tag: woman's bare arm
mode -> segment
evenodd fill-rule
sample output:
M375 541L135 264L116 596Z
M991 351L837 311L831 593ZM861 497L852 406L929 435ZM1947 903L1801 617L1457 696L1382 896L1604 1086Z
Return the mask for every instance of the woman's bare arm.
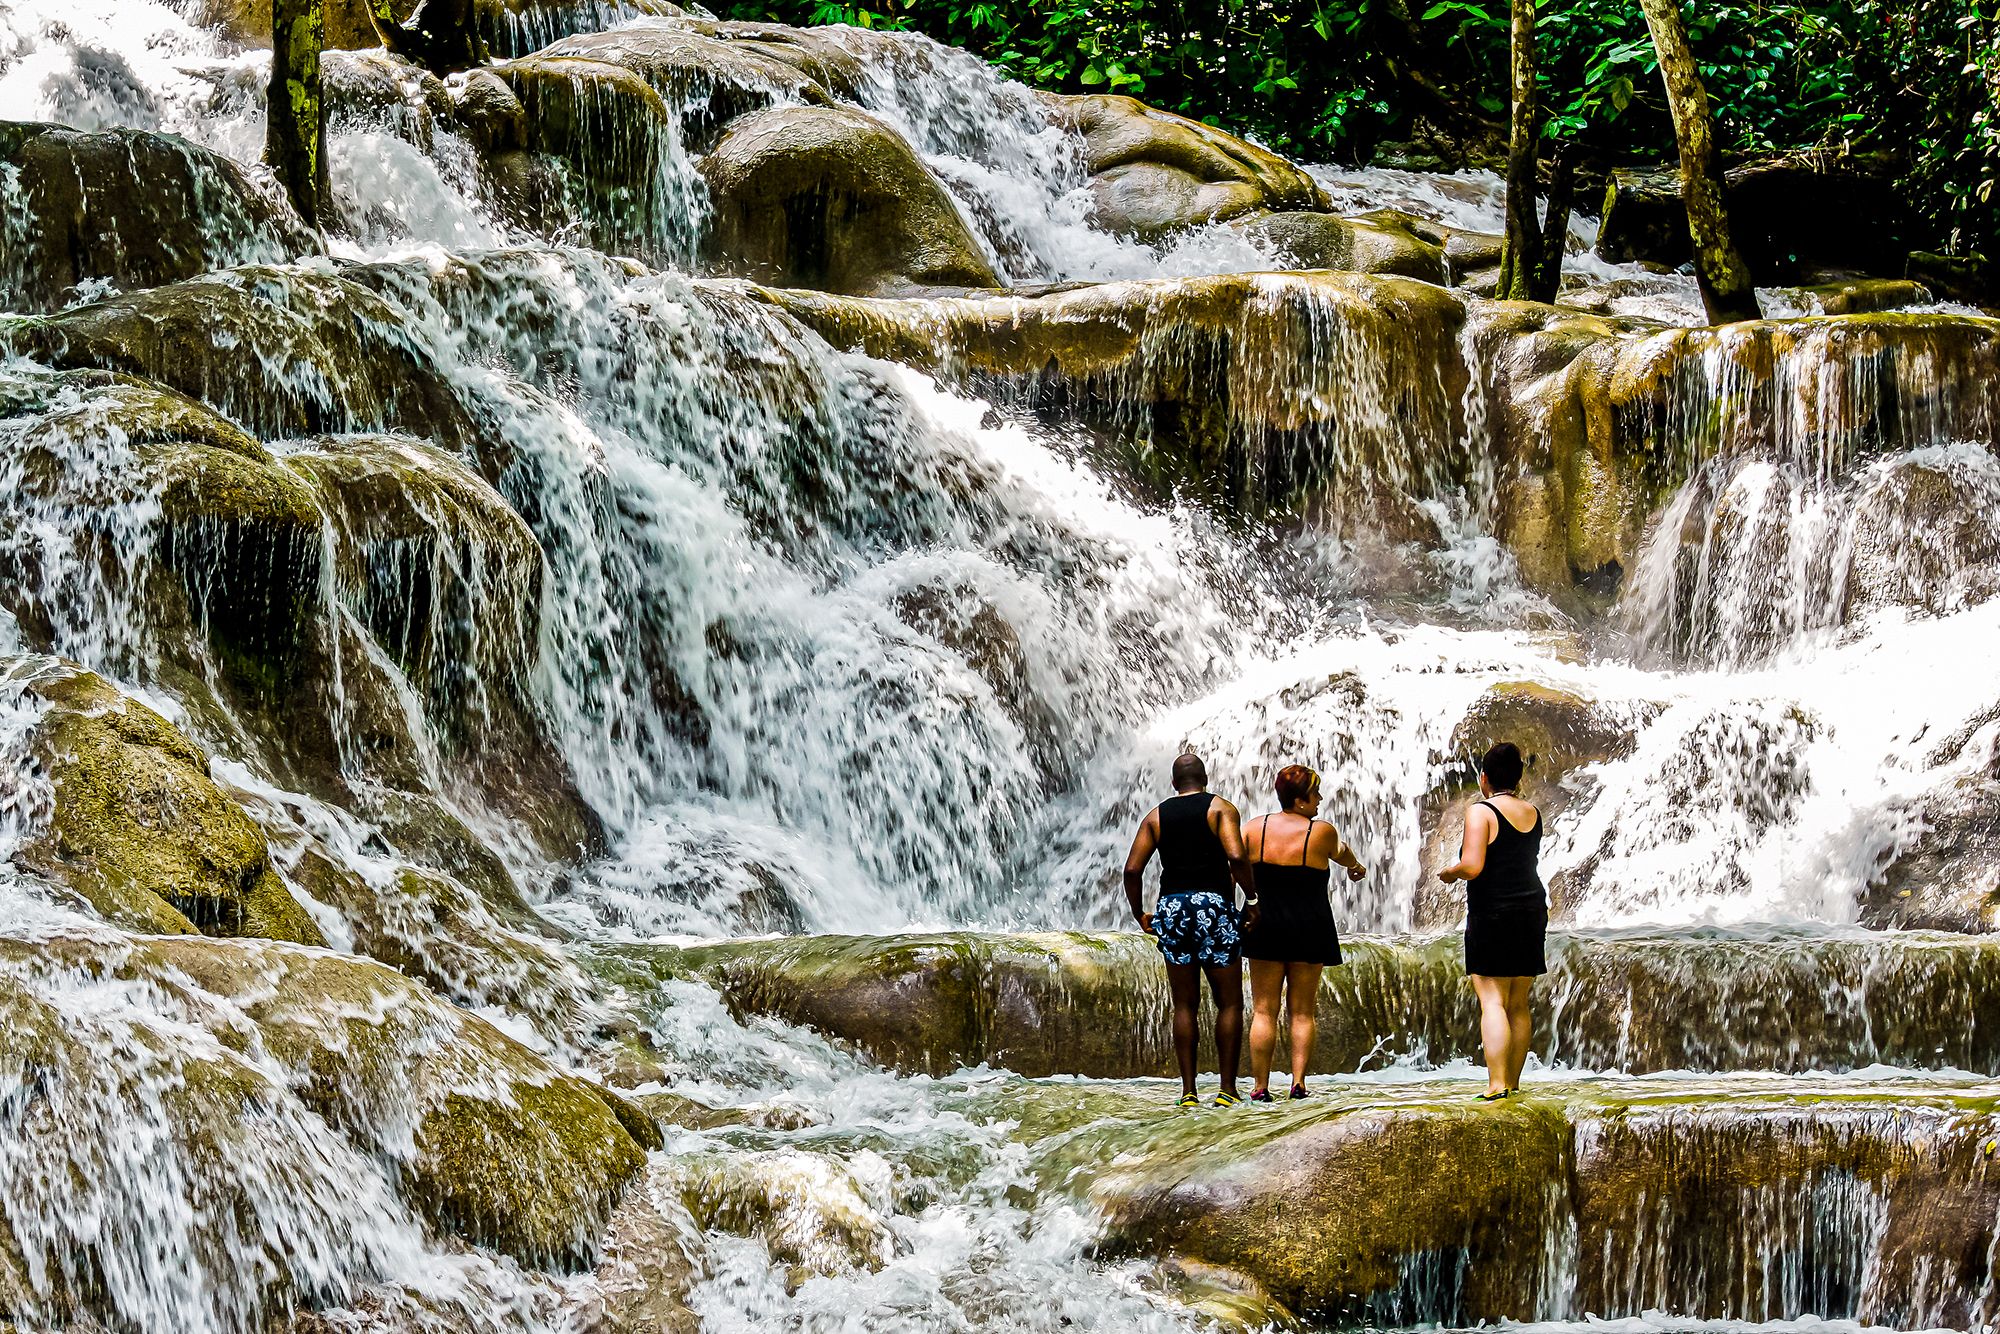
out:
M1324 851L1330 865L1337 865L1344 868L1350 880L1357 881L1365 876L1367 871L1351 847L1341 838L1333 825L1325 821L1314 826L1311 832L1312 846L1307 852Z
M1485 805L1476 803L1467 810L1459 862L1439 872L1439 879L1445 883L1476 878L1483 872L1486 851L1497 831L1492 813Z

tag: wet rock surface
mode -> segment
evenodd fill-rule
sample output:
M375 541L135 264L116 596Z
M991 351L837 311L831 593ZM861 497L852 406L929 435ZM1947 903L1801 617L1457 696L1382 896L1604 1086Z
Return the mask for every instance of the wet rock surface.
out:
M132 931L257 937L323 945L321 931L274 872L262 832L210 777L208 758L162 717L94 675L64 664L18 659L8 672L4 688L38 697L47 707L30 742L31 755L52 786L48 830L17 853L19 862L64 884L109 920Z
M858 110L830 108L774 108L735 120L701 163L714 208L706 248L717 266L766 283L864 295L893 295L914 288L995 287L998 282L954 202L890 126Z
M113 291L160 286L233 264L282 262L317 252L320 243L277 195L228 158L174 136L122 130L86 133L55 125L0 121L0 304L13 311L52 311Z
M1164 1094L1126 1129L1084 1131L1050 1155L1055 1165L1110 1159L1111 1167L1076 1170L1073 1187L1105 1210L1104 1246L1115 1252L1171 1256L1239 1271L1295 1314L1317 1320L1455 1324L1672 1309L1709 1319L1778 1319L1809 1291L1815 1307L1872 1323L1949 1323L1971 1317L1988 1286L1997 1179L1985 1146L1996 1129L1993 1086L1830 1090L1748 1077L1740 1081L1644 1081L1539 1086L1493 1107L1476 1106L1463 1085L1342 1088L1303 1108L1197 1113L1163 1123ZM1771 1226L1783 1217L1800 1220L1804 1235Z
M1552 934L1551 975L1536 986L1538 1054L1580 1068L1621 1070L1852 1069L1877 1063L2000 1072L2000 942L1945 936L1763 936L1717 932L1710 936ZM1167 984L1155 941L1136 933L948 934L901 936L823 936L678 947L615 947L608 956L644 976L701 978L715 984L734 1011L811 1026L894 1068L938 1074L983 1063L1033 1077L1070 1074L1104 1078L1169 1075L1174 1069ZM1464 976L1458 937L1353 938L1342 945L1347 962L1323 973L1314 1070L1332 1073L1377 1067L1419 1052L1436 1062L1477 1055L1477 1008Z
M1253 212L1328 209L1326 194L1307 174L1280 157L1214 127L1152 108L1130 97L1102 94L1071 97L1049 95L1047 101L1058 122L1083 138L1098 222L1108 230L1150 240L1202 223L1229 221Z

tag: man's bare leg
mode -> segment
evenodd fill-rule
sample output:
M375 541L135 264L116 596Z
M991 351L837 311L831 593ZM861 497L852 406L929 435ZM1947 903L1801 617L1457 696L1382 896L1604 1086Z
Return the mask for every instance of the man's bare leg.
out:
M1217 1011L1215 1024L1222 1092L1235 1096L1243 1031L1243 983L1241 962L1205 970Z
M1196 1048L1200 1002L1201 968L1194 964L1179 965L1168 963L1166 967L1173 1003L1172 1029L1176 1056L1184 1094L1194 1094L1196 1087Z

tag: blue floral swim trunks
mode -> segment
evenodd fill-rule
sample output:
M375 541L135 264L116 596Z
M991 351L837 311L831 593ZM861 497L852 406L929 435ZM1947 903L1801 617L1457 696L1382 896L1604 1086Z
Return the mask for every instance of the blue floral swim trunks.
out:
M1234 903L1217 892L1195 892L1160 896L1152 923L1162 954L1168 964L1225 967L1237 963L1240 955L1240 917Z

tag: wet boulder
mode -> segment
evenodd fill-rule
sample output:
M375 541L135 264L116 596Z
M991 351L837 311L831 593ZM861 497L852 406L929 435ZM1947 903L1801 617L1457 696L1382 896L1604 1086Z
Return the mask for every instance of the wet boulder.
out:
M108 919L131 930L160 933L202 932L322 944L321 932L275 872L260 828L209 777L207 756L163 717L91 673L49 659L21 659L10 669L4 686L18 698L31 696L46 707L28 745L34 764L50 785L47 827L16 853L18 862L70 889Z
M706 152L723 128L742 115L779 106L829 106L833 98L817 80L756 42L732 42L715 37L713 24L661 20L631 24L613 31L569 37L536 54L538 60L580 59L621 67L638 75L684 117L683 126L691 151Z
M201 404L151 382L99 371L22 372L6 389L23 418L7 453L14 480L0 506L17 516L19 541L7 544L0 565L8 576L0 595L33 644L66 652L82 598L145 639L159 659L187 665L199 640L225 674L245 684L268 686L293 672L308 649L320 573L322 515L311 488L240 427ZM78 570L95 566L101 574L78 587Z
M683 9L669 0L473 0L474 29L493 54L503 57L526 54L570 34L598 32L640 16L679 16ZM380 47L381 39L372 11L381 9L392 22L406 23L418 7L418 0L327 0L324 6L325 44L330 50L363 50ZM271 40L269 0L198 0L194 21L219 30L230 39L248 46L269 47Z
M866 113L848 108L786 107L751 114L734 121L700 165L711 194L712 212L705 249L712 262L726 271L773 285L864 295L890 295L928 288L992 288L998 281L955 202L890 125Z
M1518 745L1528 765L1524 794L1536 804L1546 822L1558 819L1594 786L1572 775L1576 770L1631 754L1638 727L1574 693L1533 681L1497 683L1479 698L1455 727L1449 743L1446 779L1426 796L1421 814L1425 837L1414 917L1420 928L1441 928L1456 922L1463 913L1463 889L1438 883L1435 872L1457 860L1467 811L1479 799L1477 763L1489 746L1505 740Z
M1121 458L1140 485L1162 495L1199 496L1248 512L1356 511L1380 505L1332 505L1386 488L1416 499L1455 482L1458 463L1433 445L1457 432L1466 384L1459 339L1468 315L1464 297L1434 284L1395 276L1311 272L1246 274L1101 283L1029 295L907 301L857 300L806 292L764 292L837 346L914 364L1010 406L1077 417L1121 443Z
M1493 1109L1472 1104L1464 1083L1329 1091L1312 1106L1245 1118L1165 1117L1160 1103L1037 1147L1044 1177L1064 1182L1102 1211L1106 1252L1224 1268L1312 1322L1463 1327L1486 1321L1541 1319L1551 1307L1623 1319L1666 1309L1709 1320L1771 1321L1836 1310L1870 1324L1956 1327L1990 1281L2000 1177L1987 1146L1999 1125L1991 1099L1954 1085L1829 1093L1809 1085L1688 1080L1626 1089L1606 1084L1536 1086Z
M601 843L601 828L583 802L529 692L538 651L539 615L545 571L541 547L523 519L489 483L460 459L419 440L397 436L351 435L323 438L289 456L289 464L314 482L332 522L336 591L422 699L436 738L451 762L452 776L479 793L484 806L507 814L516 833L555 859ZM432 862L477 884L495 878L461 861Z
M1281 157L1209 125L1152 108L1132 98L1118 95L1045 96L1054 120L1083 139L1098 225L1117 233L1151 241L1190 227L1235 219L1259 211L1329 210L1327 194L1309 175Z
M1451 271L1444 249L1398 221L1343 217L1317 212L1270 213L1241 224L1243 235L1278 252L1292 267L1403 275L1442 285L1449 282Z
M0 310L50 311L112 291L160 286L233 264L283 262L317 251L318 241L279 196L252 178L238 163L174 136L122 129L86 133L52 125L0 121L0 282Z
M593 1265L614 1208L646 1157L613 1104L623 1101L557 1068L488 1024L381 965L269 942L55 937L34 943L0 942L0 1004L11 1038L0 1066L38 1091L0 1111L18 1174L12 1200L39 1219L35 1302L15 1316L40 1317L65 1296L112 1326L191 1325L222 1307L258 1329L300 1306L344 1306L381 1277L387 1256L415 1251L433 1229L496 1249L531 1267L575 1270ZM144 1268L115 1285L98 1277L127 1260L130 1228L144 1227L177 1254L171 1274L155 1277ZM89 977L89 994L124 1004L79 1004L78 981ZM160 1198L187 1202L162 1216Z
M409 318L378 294L333 272L248 267L106 300L0 329L0 344L60 369L99 368L142 377L208 404L263 439L384 430L423 436L448 449L470 449L480 437L476 426Z
M1889 174L1852 167L1828 167L1798 159L1776 159L1734 167L1724 175L1731 235L1760 282L1784 281L1806 267L1845 268L1885 275L1901 275L1908 255L1909 216ZM1690 261L1693 254L1678 170L1619 170L1613 171L1607 190L1596 252L1613 262L1648 261L1677 267Z

